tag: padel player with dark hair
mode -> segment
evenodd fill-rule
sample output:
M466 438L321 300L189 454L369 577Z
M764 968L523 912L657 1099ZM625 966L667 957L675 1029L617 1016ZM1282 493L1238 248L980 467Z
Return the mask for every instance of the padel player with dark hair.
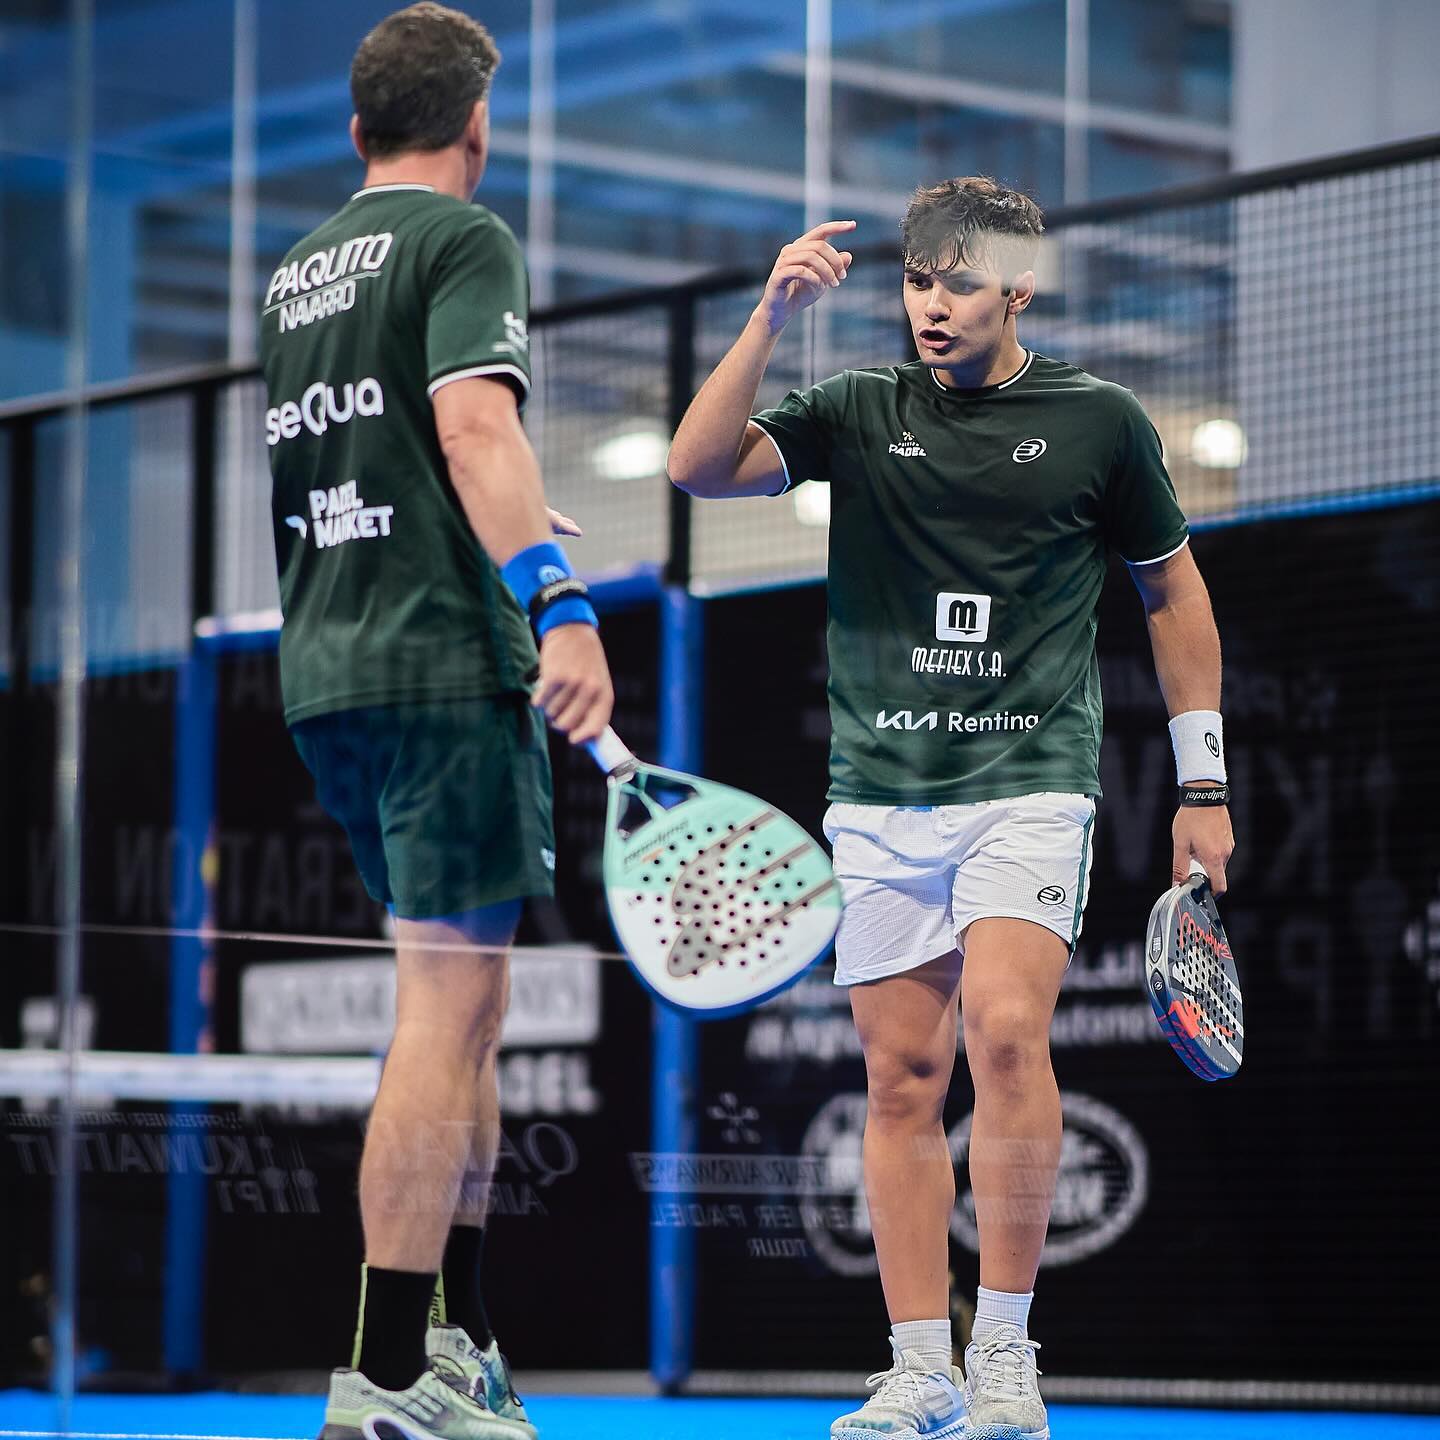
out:
M1054 1192L1063 1123L1047 1032L1087 899L1102 722L1094 618L1111 550L1127 560L1145 610L1182 782L1221 782L1193 793L1174 818L1172 870L1179 881L1197 856L1222 892L1233 841L1225 804L1218 633L1154 428L1131 392L1020 346L1016 320L1032 299L1042 216L1031 199L977 176L918 190L904 218L904 301L919 359L903 366L844 372L753 415L759 383L784 325L844 279L854 256L835 247L853 221L822 223L782 251L746 328L691 404L670 451L671 480L698 498L778 495L809 479L832 486L828 574L832 801L825 823L846 905L836 947L836 982L848 987L869 1077L863 1175L892 1336L893 1367L871 1379L875 1393L831 1428L836 1440L959 1436L972 1440L1043 1440L1049 1433L1027 1320ZM976 1097L968 1159L980 1241L980 1292L963 1374L953 1367L946 1263L955 1178L941 1119L957 1049L957 1006Z
M600 735L610 719L612 688L591 605L551 532L577 533L546 507L538 465L519 418L530 384L527 275L516 239L497 215L470 203L488 159L490 82L500 57L486 29L458 11L425 2L391 14L362 41L352 67L352 141L366 166L363 189L284 258L266 288L261 341L273 483L273 519L284 621L279 651L286 720L325 806L345 827L368 891L395 914L398 1017L366 1138L359 1179L366 1252L353 1366L331 1377L324 1440L360 1440L381 1433L450 1440L534 1440L480 1299L480 1251L500 1128L495 1062L508 991L508 952L524 897L551 894L555 851L543 715L577 744Z

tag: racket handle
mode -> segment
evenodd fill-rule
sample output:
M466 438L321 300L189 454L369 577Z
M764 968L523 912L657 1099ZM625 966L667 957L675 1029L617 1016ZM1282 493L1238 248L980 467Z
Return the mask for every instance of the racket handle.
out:
M608 776L628 763L634 764L635 757L612 728L608 727L599 738L588 743L586 747L597 764Z
M1200 861L1196 858L1192 856L1190 860L1190 869L1189 873L1191 878L1199 877L1206 880L1209 879L1208 872Z

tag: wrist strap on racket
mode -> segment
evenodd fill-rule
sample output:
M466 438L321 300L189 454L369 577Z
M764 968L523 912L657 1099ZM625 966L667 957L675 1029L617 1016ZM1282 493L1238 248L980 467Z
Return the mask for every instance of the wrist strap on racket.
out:
M1177 715L1168 722L1176 764L1176 782L1182 787L1195 781L1226 781L1228 777L1225 764L1222 717L1218 711L1194 710Z
M1228 783L1219 784L1181 785L1179 792L1179 806L1186 808L1225 806L1229 803L1230 794Z
M502 577L526 612L539 637L559 625L579 623L598 628L598 618L588 597L587 587L575 575L561 547L552 541L544 541L528 547L511 558L501 569Z

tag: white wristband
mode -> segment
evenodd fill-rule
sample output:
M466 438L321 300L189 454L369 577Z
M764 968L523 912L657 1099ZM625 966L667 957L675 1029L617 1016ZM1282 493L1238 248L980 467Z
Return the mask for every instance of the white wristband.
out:
M1219 712L1196 710L1182 713L1169 721L1169 728L1175 756L1177 784L1183 785L1198 780L1208 780L1224 782L1228 780L1224 755L1223 722Z

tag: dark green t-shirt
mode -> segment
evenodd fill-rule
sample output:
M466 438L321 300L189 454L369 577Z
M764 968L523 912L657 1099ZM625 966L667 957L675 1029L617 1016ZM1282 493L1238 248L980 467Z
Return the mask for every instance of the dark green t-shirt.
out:
M367 188L290 251L268 284L262 316L261 355L268 396L265 429L273 476L272 511L283 615L279 658L287 721L363 705L472 697L524 689L537 664L527 620L466 521L438 441L430 396L450 380L491 375L514 385L522 401L529 389L528 284L522 254L510 229L493 214L420 185Z
M947 391L923 364L842 373L754 417L779 450L790 486L812 478L832 485L828 574L832 800L898 805L965 803L1045 791L1097 794L1102 701L1095 650L1096 610L1111 549L1133 564L1159 560L1184 544L1188 530L1163 463L1159 438L1133 393L1064 363L1033 354L1010 381L973 391Z

